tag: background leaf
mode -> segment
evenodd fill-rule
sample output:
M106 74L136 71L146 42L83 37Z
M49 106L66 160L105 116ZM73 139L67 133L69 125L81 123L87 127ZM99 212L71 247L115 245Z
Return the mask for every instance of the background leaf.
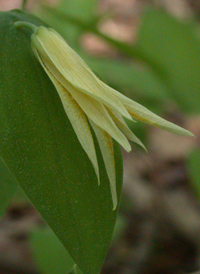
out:
M139 66L130 62L110 59L98 58L93 58L86 55L82 56L89 66L93 68L93 69L98 75L101 78L105 81L111 86L115 88L119 89L125 93L129 92L130 97L134 100L139 97L140 99L145 97L146 101L148 98L155 102L154 103L162 102L166 99L169 98L168 93L169 91L165 85L154 72L147 68Z
M0 217L5 213L5 209L6 210L9 203L13 197L13 196L16 192L18 188L18 184L16 180L9 170L8 168L1 157L0 158Z
M74 264L74 262L71 257L62 244L56 236L51 229L42 229L44 230L39 229L41 230L35 230L31 233L30 240L31 249L35 260L42 274L56 274L54 273L64 274L68 273L73 268ZM81 274L81 270L77 270L77 274Z
M173 97L182 109L187 112L199 113L200 96L200 41L196 36L190 24L179 21L164 11L155 9L149 9L144 15L140 28L138 42L136 47L146 55L147 59L152 59L162 70L162 78L168 86L172 97Z
M0 12L0 80L1 84L0 91L0 126L1 130L0 141L0 153L28 197L67 249L74 260L84 273L91 274L99 273L110 242L118 210L112 212L112 202L109 183L101 155L95 138L100 169L101 186L97 187L97 179L91 163L80 145L62 106L60 99L54 87L32 53L30 43L31 32L25 28L21 29L15 28L12 23L19 20L28 21L38 25L44 24L37 19L25 13L18 11L7 13ZM119 146L115 144L115 153L118 197L120 197L122 181L122 164Z

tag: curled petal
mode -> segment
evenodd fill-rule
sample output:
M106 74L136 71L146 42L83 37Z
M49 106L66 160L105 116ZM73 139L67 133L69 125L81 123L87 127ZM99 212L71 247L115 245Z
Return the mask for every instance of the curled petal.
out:
M102 154L105 165L109 180L110 184L110 188L112 197L113 205L113 210L115 210L117 206L118 201L117 197L116 184L116 180L115 163L113 145L112 138L104 131L93 123L91 120L90 122L93 128L97 138Z
M33 44L37 45L37 50L39 50L39 54L42 54L44 60L45 57L45 64L51 72L64 87L67 81L75 88L101 102L107 106L118 111L126 118L131 119L130 115L120 100L112 94L107 91L107 86L103 84L86 64L73 49L69 47L69 46L64 39L59 37L61 36L51 29L47 29L44 27L39 27L37 33L32 35L32 40Z
M38 59L42 65L47 74L53 83L59 95L63 105L65 111L70 121L79 141L89 158L94 168L98 180L98 184L100 184L99 169L96 153L96 152L93 139L87 119L84 113L68 91L62 86L48 70L45 66L37 53L34 54L37 54Z

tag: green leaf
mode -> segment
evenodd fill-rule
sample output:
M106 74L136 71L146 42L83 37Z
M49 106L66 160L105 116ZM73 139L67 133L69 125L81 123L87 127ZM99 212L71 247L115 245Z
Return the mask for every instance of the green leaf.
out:
M200 198L200 168L199 170L200 164L200 149L198 149L193 151L192 151L189 158L188 163L188 169L191 180L192 183L199 198Z
M92 17L94 17L97 7L98 0L76 0L70 1L66 0L62 0L60 4L59 5L59 9L63 11L67 11L71 14L78 17L79 18L89 22L90 21Z
M13 197L18 188L18 184L16 180L10 171L1 157L0 158L0 217L5 213L5 209L6 210L9 203Z
M56 236L51 229L45 229L43 230L36 230L32 231L30 238L30 243L31 249L34 259L38 266L42 274L53 274L57 273L61 274L65 274L71 271L74 265L74 262L62 244ZM80 270L77 270L77 274L81 274Z
M183 110L188 112L199 113L200 97L200 41L195 35L191 25L179 21L164 11L160 10L149 9L145 14L141 23L138 40L136 47L147 56L148 60L153 60L157 65L163 69L163 73L162 78L168 86L172 96Z
M97 186L97 179L93 167L81 146L64 111L61 101L53 85L31 51L30 40L31 32L24 28L15 28L12 22L21 21L27 21L38 25L45 24L26 13L18 11L0 13L0 126L1 130L0 139L0 154L28 197L67 249L75 262L83 273L92 274L99 273L110 242L118 210L112 211L112 201L108 179L99 148L95 139L100 170L101 185ZM119 146L115 144L115 153L118 196L120 200L122 181L122 162Z

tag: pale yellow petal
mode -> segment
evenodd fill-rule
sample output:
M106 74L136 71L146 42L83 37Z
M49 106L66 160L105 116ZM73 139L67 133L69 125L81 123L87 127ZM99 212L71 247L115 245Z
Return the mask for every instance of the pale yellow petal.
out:
M115 210L117 206L118 201L117 197L116 184L116 177L115 162L113 146L112 138L104 131L93 123L94 122L90 121L96 135L102 154L109 180L111 193L112 197L113 205L113 210Z
M131 120L131 116L123 105L114 95L107 91L107 86L103 84L86 64L73 49L69 47L65 40L59 36L56 32L51 30L44 27L39 27L37 33L32 35L32 42L37 45L37 48L40 52L40 57L41 55L43 60L45 57L45 64L51 72L64 87L67 80L72 86L73 86L77 89L103 103L107 106L117 111L127 118Z
M59 95L63 105L65 111L70 121L79 141L89 158L93 166L97 176L98 182L100 185L99 168L96 153L96 152L93 139L87 119L84 113L80 107L78 105L71 95L54 77L48 70L45 66L36 51L35 53L36 55L50 79L53 83Z
M108 87L110 93L111 93L117 97L124 105L132 117L143 122L150 124L168 131L174 133L187 136L194 136L191 132L164 119L160 117L138 103L128 98L122 94L115 90L110 87Z
M131 151L131 147L127 139L124 135L117 127L114 122L111 118L106 109L103 105L94 99L74 89L75 88L68 86L68 90L81 108L88 117L91 120L98 126L108 133L111 137L117 141L125 150L129 152Z
M142 147L146 151L147 151L146 147L144 145L140 140L129 128L125 122L122 116L116 112L112 110L108 110L109 113L117 126L126 137L130 140L136 143Z

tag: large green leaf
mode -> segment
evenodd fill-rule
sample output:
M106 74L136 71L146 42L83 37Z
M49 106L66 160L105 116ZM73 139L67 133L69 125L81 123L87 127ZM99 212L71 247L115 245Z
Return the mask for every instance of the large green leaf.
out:
M137 47L146 56L148 60L152 60L162 69L163 73L162 77L166 82L171 90L171 94L184 111L199 113L200 97L200 41L195 35L191 25L179 21L162 10L149 9L145 14L140 27L139 36Z
M67 249L76 263L84 273L91 274L99 273L111 238L118 210L112 212L112 201L108 179L100 152L96 140L97 151L100 169L101 185L97 187L97 179L91 163L80 145L62 106L60 99L54 87L31 51L30 40L31 31L24 29L15 28L13 22L20 20L31 22L37 25L43 24L41 21L25 13L18 11L0 13L0 144L0 154L29 198ZM117 176L117 189L119 198L120 196L122 181L122 164L119 146L115 144L115 153Z
M10 201L17 190L18 186L18 184L6 165L1 157L0 158L0 217L4 214L7 207Z

